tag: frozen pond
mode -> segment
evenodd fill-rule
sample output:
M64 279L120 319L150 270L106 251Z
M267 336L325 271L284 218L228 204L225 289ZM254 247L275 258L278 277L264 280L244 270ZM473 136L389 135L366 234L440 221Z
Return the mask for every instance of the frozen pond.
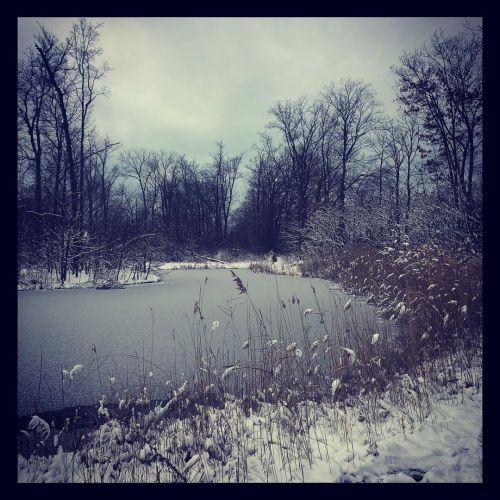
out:
M360 299L352 298L352 308L344 312L343 305L350 298L326 281L299 277L256 274L248 270L235 271L249 291L241 296L229 270L180 270L169 273L163 282L111 290L80 289L18 292L18 415L61 408L63 395L65 405L96 404L101 394L110 389L110 377L114 377L116 389L138 385L144 373L160 388L170 379L176 383L193 368L193 337L207 325L203 334L212 336L213 346L221 352L228 364L240 358L242 344L247 340L250 330L255 332L258 313L270 339L282 332L286 323L286 331L302 332L306 323L310 340L323 339L326 325L347 340L353 326L352 317L362 317L368 339L375 327L383 336L391 332L391 324L378 319L377 310ZM68 378L61 390L61 368L69 370L80 362L84 368L70 383ZM204 320L194 311L197 300ZM303 313L308 307L315 310L304 319ZM211 332L213 321L219 321L219 327ZM319 308L324 315L316 314Z

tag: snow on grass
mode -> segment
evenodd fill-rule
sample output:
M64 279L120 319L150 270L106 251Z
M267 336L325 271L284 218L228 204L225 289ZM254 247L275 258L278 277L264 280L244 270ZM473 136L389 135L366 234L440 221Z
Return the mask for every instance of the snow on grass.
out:
M116 271L108 271L113 276L112 280L113 284L126 285L152 283L160 281L160 277L154 273L156 268L159 272L166 271L192 269L256 269L265 268L266 272L301 276L300 267L301 261L292 262L280 255L274 263L271 259L237 261L229 262L213 260L197 261L187 261L165 262L151 267L152 270L148 273L137 272L129 268L121 269L116 279ZM94 276L83 271L78 276L68 273L65 283L61 286L60 279L55 273L50 274L42 270L33 270L21 269L18 285L18 290L29 290L39 288L47 289L58 288L92 288L98 285L105 284L106 280L101 278L96 280Z
M81 271L78 276L68 273L65 282L61 286L60 279L55 273L51 273L31 272L34 278L30 280L25 279L27 273L26 269L23 276L18 283L18 290L28 290L40 288L47 289L55 289L88 288L92 288L108 284L112 282L113 285L128 285L159 282L160 278L153 272L145 273L127 268L120 270L116 279L116 271L109 271L108 274L113 277L109 279L101 278L96 279L94 275Z
M275 259L269 257L263 260L253 261L250 263L249 268L254 271L275 274L281 274L293 276L302 276L301 266L303 261L291 259L281 256L276 256Z
M250 265L250 261L228 262L220 262L212 261L196 262L167 262L162 264L157 268L160 270L167 270L194 269L247 269Z
M127 269L120 271L118 281L118 282L124 284L129 284L152 283L157 282L161 279L152 272L146 273L141 272L137 273Z
M50 433L50 428L48 423L37 415L34 415L31 419L28 426L28 430L34 431L40 435L42 441L45 441L49 437Z
M60 444L55 455L47 457L33 456L28 459L18 455L18 482L123 482L156 481L158 469L160 481L205 482L424 482L482 482L482 389L473 386L464 388L461 395L451 397L447 389L433 395L433 411L420 422L408 420L406 426L400 426L401 417L394 409L385 414L379 423L375 444L368 425L359 419L359 408L347 408L331 403L301 402L293 413L284 405L263 403L258 410L246 416L236 401L226 401L224 408L206 408L195 415L184 419L168 418L161 425L149 428L147 444L142 439L131 441L131 433L116 420L110 419L88 437L86 449L76 452L63 452ZM197 435L201 421L206 432ZM303 425L305 417L309 425Z

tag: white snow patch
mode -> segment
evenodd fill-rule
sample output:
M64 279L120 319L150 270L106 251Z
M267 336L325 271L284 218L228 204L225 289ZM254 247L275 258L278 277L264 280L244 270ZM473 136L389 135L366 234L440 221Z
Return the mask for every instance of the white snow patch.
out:
M72 381L74 377L74 376L82 371L83 367L83 365L81 364L76 364L71 370L69 373L69 376Z
M50 427L48 423L37 415L34 415L31 419L28 425L28 430L32 430L36 432L40 437L42 441L46 440L50 434Z

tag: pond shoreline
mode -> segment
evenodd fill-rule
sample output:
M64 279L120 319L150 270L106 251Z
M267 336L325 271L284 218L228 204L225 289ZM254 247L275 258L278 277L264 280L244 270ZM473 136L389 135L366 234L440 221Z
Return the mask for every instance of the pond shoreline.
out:
M480 463L481 443L481 353L461 351L450 357L413 364L388 344L387 334L374 334L374 325L397 323L381 319L380 308L366 299L366 294L355 293L328 279L236 271L232 276L225 270L201 269L172 274L158 287L129 287L99 296L99 305L113 311L127 301L126 311L158 323L165 308L177 314L195 299L192 292L199 286L199 296L191 312L190 329L197 325L192 341L207 344L197 355L194 370L160 390L162 398L153 398L150 385L146 395L146 382L136 386L118 403L123 389L111 384L110 401L83 405L69 405L64 408L38 413L49 432L41 443L39 433L29 429L31 418L28 413L18 418L18 480L36 481L39 473L49 481L58 463L75 461L81 472L63 472L64 482L77 481L81 473L93 483L94 463L110 474L107 480L130 480L125 471L132 470L132 481L155 481L154 472L168 460L164 481L189 482L189 469L210 471L234 482L226 463L243 464L244 481L254 481L246 464L255 464L254 455L265 457L271 448L260 447L263 429L274 449L274 457L281 456L289 468L294 462L293 456L307 450L296 473L290 469L273 480L300 481L300 474L313 474L313 460L322 471L320 480L376 482L398 480L406 482L430 482L454 476L464 481L481 481ZM216 290L227 292L226 310L233 317L234 300L261 319L254 326L260 333L252 352L259 352L256 372L252 371L244 323L238 328L222 322L224 308L207 308L206 302ZM453 426L458 415L462 421L470 414L471 437L463 436L460 425L449 432L452 442L463 443L468 439L465 448L445 446L436 440L436 425ZM428 457L445 457L445 468L442 459L408 460L414 455L420 457L421 443L409 449L406 434L410 428L421 440L425 449L437 449ZM236 361L219 353L212 344L212 339L226 339L226 334L233 338ZM282 314L286 324L305 335L298 345L285 335L276 334ZM244 373L251 381L244 398L232 393L230 387L245 387ZM329 463L328 452L347 447L353 450ZM323 436L325 449L314 455L316 432ZM221 448L211 445L220 427L230 426L219 438ZM467 468L458 469L464 449L467 449ZM164 293L166 301L150 305L147 313L142 309ZM378 470L367 480L365 464ZM333 333L340 335L335 348L328 337ZM137 339L142 329L140 321L132 334ZM277 309L268 318L267 311L276 300ZM270 458L264 458L258 467L266 470ZM377 320L366 321L368 312L376 312ZM82 382L77 375L72 387L75 392ZM148 373L149 362L143 359L142 373ZM394 458L391 447L406 451ZM186 279L190 284L187 295L181 288ZM74 298L96 297L83 291ZM156 329L155 355L158 347L158 334L164 327ZM214 361L202 354L216 351ZM215 394L216 400L207 403L207 394ZM337 473L334 464L344 464ZM240 429L233 437L232 428ZM223 303L222 296L214 303Z
M101 359L111 356L102 369L104 390L108 384L107 378L129 371L143 362L132 353L141 351L141 338L145 338L146 358L150 358L151 329L154 328L154 358L166 372L190 370L193 332L192 328L200 322L193 313L193 306L200 301L199 293L203 288L201 301L204 319L196 328L206 328L209 333L214 320L221 321L221 327L214 337L214 341L225 357L223 363L229 366L246 352L237 353L249 335L246 308L254 316L249 301L263 312L265 321L272 321L281 330L290 328L302 337L300 324L304 319L303 312L310 307L315 311L306 319L311 337L321 339L325 336L323 318L337 334L348 334L348 326L343 326L343 315L332 317L333 310L342 307L350 298L339 285L323 279L305 279L294 276L276 276L257 274L247 270L236 271L249 288L249 299L239 294L229 270L216 269L166 273L167 278L150 286L129 286L124 289L106 290L106 294L96 293L91 289L74 289L72 294L19 294L19 326L18 371L22 376L18 382L32 388L30 398L37 394L38 388L41 343L44 344L42 392L38 400L55 409L61 397L61 369L70 370L72 366L80 363L84 365L85 382L77 380L66 388L75 403L92 404L96 399L75 400L91 375L94 396L103 390L95 372L95 356L89 349L92 344L96 345ZM379 318L378 311L361 297L352 297L353 311L369 319L374 328ZM155 373L155 387L161 387L156 377L164 377L157 369ZM287 333L280 342L287 344L293 341ZM390 325L381 319L379 326L385 330ZM304 341L301 337L297 346L304 350ZM128 370L125 365L126 355L131 358ZM256 317L250 321L257 327L260 321ZM177 345L177 369L173 353ZM52 386L52 395L46 391L48 386ZM20 414L31 413L26 404L26 410ZM355 321L349 311L349 322ZM171 336L175 329L177 341ZM188 361L184 361L187 349ZM30 404L36 403L36 397Z
M151 266L150 270L147 274L154 279L146 279L118 281L113 281L110 286L106 286L106 279L84 281L80 283L74 283L66 282L63 286L59 283L54 283L54 279L49 285L44 285L39 281L29 284L24 280L18 280L17 287L17 291L23 291L42 290L40 291L55 290L90 289L117 289L130 286L151 284L163 282L172 271L181 270L187 270L204 269L208 270L217 269L248 269L251 265L251 261L217 262L208 261L204 262L178 261L180 262L171 262L157 263ZM45 281L50 281L46 276Z

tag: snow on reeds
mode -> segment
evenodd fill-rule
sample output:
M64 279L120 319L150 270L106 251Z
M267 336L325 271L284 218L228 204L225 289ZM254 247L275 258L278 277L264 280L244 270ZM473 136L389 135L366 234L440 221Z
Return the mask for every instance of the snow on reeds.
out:
M51 452L46 452L52 430L36 419L20 437L28 451L19 458L18 479L22 481L129 482L295 481L314 480L379 480L392 477L387 470L357 475L364 465L387 463L392 455L387 440L396 432L416 434L439 414L434 411L443 399L457 403L475 398L481 387L481 353L477 343L482 289L474 281L479 278L474 266L455 272L452 267L439 275L444 257L435 262L430 258L437 249L407 247L384 254L343 256L350 261L341 275L344 285L371 294L378 303L385 301L386 314L398 314L399 337L393 340L349 300L345 303L332 294L331 310L350 310L348 314L333 314L331 320L322 321L326 313L318 303L314 315L301 308L299 299L279 311L276 318L265 318L253 304L250 293L236 273L231 271L233 285L247 303L248 331L239 332L229 318L225 329L240 340L231 351L222 336L204 334L219 323L206 321L200 299L189 327L195 350L195 369L179 382L162 383L150 376L151 386L146 387L142 377L126 388L115 382L112 393L96 399L97 428L80 441L64 439L71 432L66 426ZM420 457L420 480L447 477L438 475L439 464ZM458 480L476 480L481 475L475 469L460 476ZM413 480L411 474L395 468L406 479ZM428 291L430 283L434 299L429 302ZM393 272L388 282L379 281ZM426 442L436 444L426 433ZM336 450L351 450L340 456ZM405 271L405 280L396 278ZM222 343L214 347L213 338Z
M28 425L28 430L35 431L39 436L41 442L43 442L49 437L50 433L50 427L48 423L37 415L34 415L31 419Z
M69 372L69 376L70 380L73 380L75 376L76 375L82 371L83 367L83 365L81 364L76 364Z
M407 355L418 357L413 345L424 343L430 352L436 353L463 345L481 346L482 304L482 261L480 255L467 253L462 249L447 248L431 243L414 246L407 241L404 246L383 248L347 246L337 253L307 256L301 267L303 274L326 278L333 278L346 289L357 294L366 294L369 302L383 307L383 314L397 323L402 330Z
M134 412L104 415L95 430L87 432L76 448L68 445L69 430L55 431L38 417L33 417L26 439L38 444L31 456L18 455L18 482L81 482L85 483L120 482L344 482L480 482L482 478L481 385L470 385L460 360L453 358L453 369L448 376L445 370L436 372L430 363L423 363L416 372L403 373L380 390L376 376L366 381L365 391L356 394L346 406L346 397L349 393L349 381L342 382L343 376L331 380L323 400L304 399L293 404L284 401L270 402L227 397L221 405L213 406L197 403L188 411L193 394L186 387L163 406ZM52 453L42 452L51 435L57 436ZM471 372L478 379L481 369L477 358ZM455 380L452 386L443 384L442 378L450 376Z
M275 261L271 258L264 259L250 262L248 267L251 271L272 274L282 274L300 276L302 275L301 268L303 261L283 256L278 256Z

